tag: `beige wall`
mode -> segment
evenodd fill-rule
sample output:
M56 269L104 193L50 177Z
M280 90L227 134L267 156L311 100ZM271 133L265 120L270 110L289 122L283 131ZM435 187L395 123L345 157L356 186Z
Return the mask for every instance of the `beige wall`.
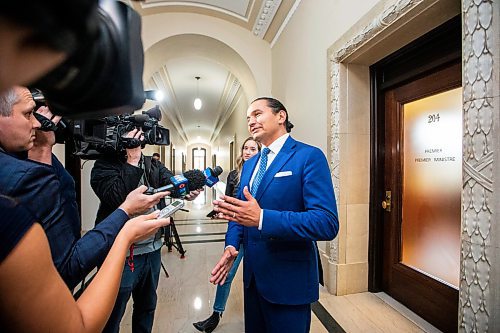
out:
M230 153L229 148L230 142L234 141L235 153L235 157L238 156L240 147L245 139L249 136L246 119L246 111L248 104L243 96L237 104L232 114L212 144L212 153L217 154L217 164L223 168L224 172L221 176L219 180L226 182L227 176L230 171Z
M331 45L335 41L377 2L376 0L353 1L345 0L335 1L313 0L303 0L300 4L286 27L272 49L272 92L274 96L282 101L290 113L290 119L295 126L291 134L297 139L319 147L326 153L328 136L327 129L327 50Z
M82 220L82 231L85 232L93 228L95 224L95 219L96 215L99 205L99 200L93 191L90 186L90 174L95 161L82 161L81 178L82 183L81 186L82 200L81 204Z

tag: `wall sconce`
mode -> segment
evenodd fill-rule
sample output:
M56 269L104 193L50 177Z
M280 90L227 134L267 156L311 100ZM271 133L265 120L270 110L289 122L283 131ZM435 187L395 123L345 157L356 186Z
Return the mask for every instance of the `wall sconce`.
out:
M145 99L160 101L162 101L164 97L164 95L162 91L160 90L145 90L144 93Z

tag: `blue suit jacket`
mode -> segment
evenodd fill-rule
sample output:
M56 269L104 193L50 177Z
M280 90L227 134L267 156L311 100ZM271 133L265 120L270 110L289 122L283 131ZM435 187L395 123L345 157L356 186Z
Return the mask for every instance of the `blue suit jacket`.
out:
M229 222L226 243L237 248L242 240L245 248L244 265L244 281L246 288L254 278L257 290L265 299L272 303L294 305L312 303L319 298L317 254L315 244L315 240L332 240L338 232L338 222L336 204L330 172L327 161L321 150L297 141L289 137L280 151L268 168L258 189L255 198L264 212L263 216L262 231L255 227L244 227L234 222ZM244 163L241 178L241 185L238 197L245 201L242 190L245 186L249 187L251 177L259 159L260 153Z

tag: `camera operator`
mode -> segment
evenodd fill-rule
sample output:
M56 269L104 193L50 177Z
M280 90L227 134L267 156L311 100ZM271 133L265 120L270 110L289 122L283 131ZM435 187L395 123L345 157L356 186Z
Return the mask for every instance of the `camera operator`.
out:
M168 185L173 174L161 163L149 156L144 156L141 151L144 140L143 131L134 129L124 136L128 139L136 139L136 148L127 148L123 154L118 153L114 156L105 156L96 161L91 173L91 186L100 200L100 205L97 215L96 224L101 223L102 218L115 208L123 199L131 191L141 185L145 185L156 188ZM160 250L162 245L161 233L157 233L155 236L135 245L129 252L128 260L125 260L120 288L115 306L103 332L118 332L127 303L131 295L134 301L132 321L132 332L151 332L153 323L157 299L156 291L159 278L161 263L161 254ZM193 200L201 191L196 190L191 192L185 199Z
M116 236L130 216L146 211L155 205L165 194L151 196L143 194L146 188L134 190L114 211L110 211L104 222L81 237L81 225L76 200L75 184L72 178L52 152L52 147L55 143L55 136L53 131L44 132L39 130L40 124L32 114L35 104L28 89L23 87L15 87L0 97L0 173L10 176L0 178L0 186L2 193L15 198L28 207L34 217L40 221L48 237L54 263L66 283L71 290L96 267L101 265L110 249ZM49 119L53 116L48 108L42 106L37 112ZM61 117L54 117L53 121L57 122Z

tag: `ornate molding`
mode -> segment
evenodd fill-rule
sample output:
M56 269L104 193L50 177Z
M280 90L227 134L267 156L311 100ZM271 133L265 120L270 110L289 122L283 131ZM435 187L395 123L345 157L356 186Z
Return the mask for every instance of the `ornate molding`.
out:
M334 185L335 196L339 201L340 195L340 135L339 137L340 129L340 106L339 102L340 90L340 64L337 62L331 62L329 74L330 84L330 102L329 100L330 108L330 134L331 132L330 141L330 167L332 180ZM338 263L338 253L339 241L337 236L333 241L330 242L330 251L329 262L334 263Z
M330 122L330 165L336 198L340 198L340 120L341 116L340 103L339 99L341 95L340 74L340 67L342 62L369 41L375 37L386 28L424 1L425 0L399 0L386 8L368 24L338 49L330 53L329 62L330 98L329 102ZM338 264L339 245L337 236L330 244L330 253L329 262Z
M373 20L358 33L340 48L333 56L333 61L337 62L341 62L370 40L377 36L381 32L400 18L412 9L424 1L425 0L400 0L388 7L378 16Z
M494 5L493 0L462 0L463 26L463 53L462 57L463 65L463 170L461 254L459 309L459 330L465 332L488 332L490 323L494 318L495 304L491 304L491 287L490 274L493 262L493 255L489 249L492 244L491 234L494 206L497 201L494 194L493 170L494 154L494 136L499 134L493 132L495 108L493 104L493 96L498 93L498 87L495 88L493 71L498 71L498 64L494 64L494 51L498 52L498 31L494 24L498 26L498 22L494 23ZM495 240L498 235L493 235Z
M282 1L283 0L265 0L262 4L261 8L252 30L254 35L260 38L264 38L264 36L268 29Z
M241 84L237 78L231 73L229 73L226 79L225 87L217 108L217 114L220 114L215 121L215 128L211 135L210 142L213 142L220 132L223 126L230 117L238 103L241 97L240 95Z
M176 98L170 76L166 66L162 66L157 72L154 72L152 76L147 85L153 89L158 89L164 92L166 98L159 102L160 110L165 113L165 114L169 120L178 132L182 139L186 142L188 142L187 135L182 124L184 123L182 117L181 113L176 106L177 104Z
M162 8L177 7L182 9L186 12L196 12L202 10L210 12L210 11L215 12L234 17L248 23L248 16L243 13L236 12L223 6L201 2L189 1L172 1L174 2L159 0L146 0L139 2L140 9L149 9ZM136 1L130 0L125 0L133 9Z

